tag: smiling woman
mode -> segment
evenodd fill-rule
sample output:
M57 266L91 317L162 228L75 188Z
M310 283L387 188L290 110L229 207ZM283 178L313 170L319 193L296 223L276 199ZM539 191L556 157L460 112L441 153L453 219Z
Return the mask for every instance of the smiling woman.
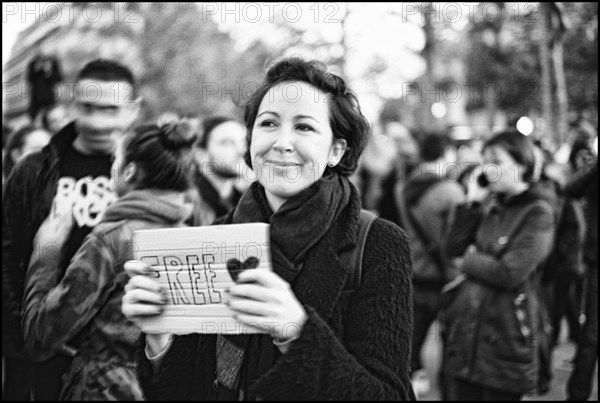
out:
M270 68L263 83L248 101L245 112L248 149L245 159L261 176L244 194L236 207L219 224L269 223L273 270L254 270L242 272L228 294L228 304L239 322L263 328L267 334L234 336L197 334L179 336L146 334L146 351L139 356L140 379L146 397L153 400L338 400L404 400L413 398L408 375L412 322L411 267L407 239L400 228L379 218L375 220L366 235L361 284L350 293L345 292L356 267L349 267L342 255L356 247L361 219L360 199L348 176L355 170L369 134L369 125L362 113L357 100L341 78L328 72L321 63L293 58L282 60ZM127 262L128 271L141 274L131 277L123 303L123 313L134 322L143 317L160 314L163 307L160 284L144 274L145 267L140 262Z

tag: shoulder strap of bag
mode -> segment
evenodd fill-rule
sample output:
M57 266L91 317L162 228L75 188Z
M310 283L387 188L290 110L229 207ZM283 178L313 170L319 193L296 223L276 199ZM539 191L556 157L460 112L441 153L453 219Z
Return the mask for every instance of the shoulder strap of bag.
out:
M351 268L350 276L345 286L345 291L355 291L360 287L362 274L362 263L366 240L369 229L376 217L374 214L363 209L360 213L359 220L359 226L357 242L354 248L344 253L340 256L343 262Z

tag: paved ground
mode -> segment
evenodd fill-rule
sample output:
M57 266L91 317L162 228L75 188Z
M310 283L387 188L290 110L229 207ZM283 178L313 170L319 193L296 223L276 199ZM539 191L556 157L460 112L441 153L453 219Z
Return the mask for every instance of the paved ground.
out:
M541 396L528 396L523 400L534 401L553 401L566 399L566 384L572 369L571 360L574 356L575 350L575 346L566 340L566 334L562 334L560 342L553 355L553 368L554 377L551 389L548 394ZM440 393L437 382L434 375L438 372L441 356L441 344L435 323L432 327L423 352L423 362L431 380L431 393L419 397L419 400L440 400ZM592 401L598 401L598 376L596 367L595 383L594 390L590 399ZM562 329L566 329L565 325Z
M548 401L565 400L566 396L566 384L572 369L571 360L575 353L575 349L574 345L566 341L566 334L562 334L558 348L554 352L553 360L554 378L551 389L548 394L541 396L528 396L523 400L534 401ZM441 351L441 345L435 323L431 329L423 353L425 367L431 379L431 390L429 394L419 397L419 400L440 400L440 392L434 374L437 373L440 365ZM598 401L598 385L597 368L596 371L594 390L590 399L592 401ZM3 361L2 376L4 382L4 363Z

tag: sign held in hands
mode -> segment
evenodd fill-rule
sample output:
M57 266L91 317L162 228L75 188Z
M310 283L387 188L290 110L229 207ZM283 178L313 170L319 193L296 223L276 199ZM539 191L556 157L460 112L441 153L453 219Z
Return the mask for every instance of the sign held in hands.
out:
M141 330L146 333L162 333L166 332L178 334L198 333L213 334L239 334L264 333L259 328L240 323L233 318L233 311L225 304L228 298L224 291L236 282L240 273L245 270L271 270L271 257L269 243L269 225L262 223L251 223L214 226L143 230L135 231L135 258L143 262L151 268L150 276L154 278L167 289L168 302L163 313L157 316L145 318L140 321Z

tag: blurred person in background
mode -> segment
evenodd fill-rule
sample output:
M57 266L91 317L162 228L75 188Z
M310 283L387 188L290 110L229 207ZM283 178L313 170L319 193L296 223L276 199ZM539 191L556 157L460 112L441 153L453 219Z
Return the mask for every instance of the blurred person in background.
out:
M363 207L368 210L376 211L380 200L385 190L383 186L383 182L386 177L391 174L394 168L394 161L397 157L398 153L395 142L384 132L380 132L379 126L375 126L373 136L370 137L360 162L358 171L354 176L354 182L359 190Z
M135 80L130 70L117 62L106 60L95 60L85 65L78 74L74 103L75 120L60 130L43 149L27 156L14 168L5 185L3 196L2 230L3 240L2 266L3 276L3 339L10 343L15 353L22 352L24 344L21 329L21 310L25 275L34 247L34 236L49 213L54 199L58 197L70 201L75 220L61 255L56 275L61 276L72 257L94 226L98 224L105 210L116 199L109 187L110 175L116 139L133 124L138 114L139 104ZM77 346L64 346L61 352L49 357L47 352L41 351L27 355L33 363L33 397L37 400L57 400L62 385L61 376L68 367ZM85 91L90 85L97 89L93 97L87 96Z
M537 393L543 395L549 391L553 376L552 367L552 312L554 305L554 280L556 279L554 275L557 271L557 264L563 264L566 256L557 256L565 250L559 247L559 243L571 242L564 239L564 235L556 231L553 235L553 245L550 255L538 266L539 279L538 336L539 369ZM565 201L562 185L566 180L561 175L553 176L553 172L550 168L554 162L552 154L545 148L540 140L532 141L534 154L535 166L531 181L532 188L544 196L552 205L557 230L560 224Z
M383 179L381 183L382 189L382 193L381 197L377 202L377 210L382 218L387 219L399 225L401 220L398 214L398 207L396 203L395 190L397 185L406 181L420 161L420 149L419 144L409 129L398 122L390 122L387 127L387 134L392 140L395 145L396 154L392 161L392 169Z
M43 52L39 52L30 60L27 67L26 76L30 90L30 101L28 111L31 121L34 121L40 111L46 107L55 103L56 95L56 85L63 80L62 72L60 66L59 60L53 55Z
M584 210L587 226L584 244L584 261L586 268L585 278L586 282L585 311L585 322L583 326L576 355L574 368L567 386L567 400L587 400L590 395L596 370L598 353L598 262L597 258L598 246L598 160L596 154L592 159L586 158L582 160L588 164L576 172L566 189L568 196L584 200Z
M3 184L17 162L28 155L32 153L40 150L49 143L51 136L49 132L44 129L28 125L11 134L7 142L6 151L6 158L3 162Z
M478 179L475 176L475 172L479 164L469 164L460 169L460 174L457 179L457 183L461 186L464 194L466 195L469 189L469 184L473 181Z
M457 162L457 150L454 142L447 134L428 134L424 139L421 149L422 162L414 169L405 184L400 182L396 185L396 203L400 209L398 214L411 242L414 321L411 365L413 388L417 397L429 393L430 382L421 359L421 350L425 342L430 327L438 316L439 298L442 287L456 276L451 267L451 262L446 259L443 246L448 229L448 217L457 205L464 203L466 194L456 180L459 173Z
M118 141L115 161L112 170L111 185L119 197L105 212L101 221L86 238L66 269L64 276L58 276L57 260L45 253L35 253L27 271L23 307L23 321L25 348L33 354L42 351L60 351L60 347L76 338L81 345L64 377L60 400L107 401L144 400L137 378L134 357L141 333L139 328L122 315L121 304L125 285L129 277L123 268L124 262L134 259L133 239L135 230L178 227L191 215L192 205L185 201L185 192L191 187L192 145L196 139L194 129L184 121L159 127L155 125L140 126ZM47 244L64 245L73 223L72 211L68 203L57 198L53 210L38 230L35 240L41 249Z
M465 204L458 207L447 239L446 252L449 257L456 257L460 276L446 287L442 296L441 324L444 341L443 366L445 387L449 400L520 400L524 394L536 391L539 368L538 334L539 314L537 266L549 255L552 246L555 222L554 207L544 194L531 185L535 166L534 148L527 137L515 131L505 131L491 138L483 147L484 167L477 170L479 180L471 182Z
M3 391L3 400L29 400L31 392L31 364L23 354L15 350L12 345L9 337L3 337L3 356L5 359ZM10 135L8 139L5 152L6 154L3 159L2 176L2 180L3 192L5 182L13 168L19 161L28 155L39 150L48 144L52 135L43 129L32 126L25 126ZM8 315L3 315L3 336L8 328L15 324L10 322Z
M53 135L57 133L72 120L70 117L69 110L65 105L57 103L46 108L41 112L40 117L40 125L49 132Z
M197 213L204 214L206 223L212 223L215 219L225 215L236 206L242 194L234 185L243 179L245 165L243 158L246 148L246 131L242 124L231 117L221 116L212 116L203 121L201 126L202 132L197 144L196 155L196 162L194 170L194 182L198 190L202 203L198 206L202 211Z
M552 345L556 346L561 330L562 317L566 317L569 328L569 339L577 345L580 337L580 317L582 310L584 263L583 262L583 245L585 237L586 223L582 201L565 194L556 234L555 247L552 254L548 260L548 272L544 274L550 277L552 289L550 310L552 327ZM593 159L593 152L587 143L574 144L569 157L569 164L573 174L588 165Z

